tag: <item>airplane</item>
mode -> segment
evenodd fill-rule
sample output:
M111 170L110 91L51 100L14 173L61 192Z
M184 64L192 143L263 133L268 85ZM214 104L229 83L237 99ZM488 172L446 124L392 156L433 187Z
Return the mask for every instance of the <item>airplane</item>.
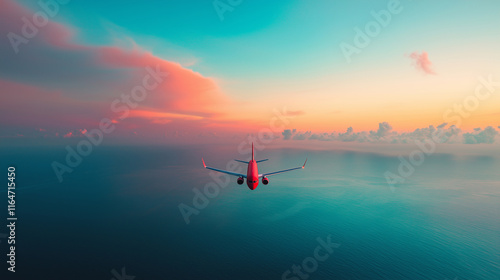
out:
M269 159L260 160L256 161L254 158L254 147L252 142L252 157L249 162L240 160L235 160L235 161L248 164L247 173L246 175L229 171L219 169L206 166L206 165L202 157L202 160L204 168L218 172L228 174L234 176L238 176L237 183L241 186L244 182L245 177L247 181L247 185L250 190L255 190L259 183L259 178L262 178L262 182L265 186L269 183L269 179L266 177L269 176L274 175L282 173L299 169L304 169L307 162L307 158L302 166L294 168L267 173L259 174L258 171L257 163L266 161Z

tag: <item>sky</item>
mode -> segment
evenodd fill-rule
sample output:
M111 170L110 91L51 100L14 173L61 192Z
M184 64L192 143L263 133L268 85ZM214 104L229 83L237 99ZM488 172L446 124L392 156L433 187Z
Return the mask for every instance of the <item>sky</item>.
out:
M289 140L380 141L403 143L426 136L439 129L451 136L449 142L470 144L499 142L500 118L500 39L496 26L500 26L499 1L413 1L409 0L363 1L150 1L146 2L53 0L33 1L0 0L0 52L2 60L0 64L0 137L9 139L41 137L52 139L79 137L96 129L111 127L113 136L147 142L152 139L168 143L178 141L201 142L212 136L232 138L270 128L273 137ZM275 125L277 114L282 123Z

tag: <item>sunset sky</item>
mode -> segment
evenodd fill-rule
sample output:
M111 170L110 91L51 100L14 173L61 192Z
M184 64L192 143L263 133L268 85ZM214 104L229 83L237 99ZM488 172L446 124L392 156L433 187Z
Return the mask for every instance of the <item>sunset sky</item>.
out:
M345 132L352 126L354 133L372 131L385 138L383 122L389 124L391 133L401 134L446 123L443 129L454 125L465 133L486 134L496 138L500 123L500 38L498 34L500 1L297 1L161 1L137 2L124 6L122 1L67 1L43 0L44 6L37 1L0 0L1 61L0 66L0 137L72 137L98 127L104 117L116 126L116 136L158 138L200 135L243 135L267 127L277 111L284 112L290 119L282 129L315 135ZM150 82L145 99L128 106L121 98L141 86L148 75ZM346 45L356 47L357 52L345 55ZM360 47L359 36L367 36L369 42ZM46 15L50 22L44 22L40 15ZM458 112L457 106L462 106L463 113Z

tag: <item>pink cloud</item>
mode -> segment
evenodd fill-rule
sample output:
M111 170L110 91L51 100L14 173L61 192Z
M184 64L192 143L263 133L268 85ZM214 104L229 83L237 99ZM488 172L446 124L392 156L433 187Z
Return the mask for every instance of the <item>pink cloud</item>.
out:
M130 68L142 70L146 67L151 66L158 67L160 70L168 73L167 81L161 84L154 92L158 94L151 94L148 98L146 105L152 108L163 110L167 110L174 113L187 114L202 116L210 116L217 115L220 109L216 110L221 105L227 104L229 100L226 96L222 94L216 83L211 79L189 69L184 68L178 63L164 60L154 56L152 54L138 50L129 51L114 47L103 47L96 50L97 55L96 62L107 68L118 69ZM140 82L144 75L144 71L139 71L135 79Z
M34 12L22 6L17 2L10 0L0 0L0 5L3 9L0 9L0 32L6 36L6 40L9 33L13 33L22 36L23 34L23 27L25 24L25 19L27 19L37 31L34 37L29 40L42 41L50 42L55 45L61 44L71 38L74 32L70 29L58 23L49 20L47 24L39 26L33 24L33 20ZM30 44L28 43L19 45L19 50L20 50ZM26 28L26 31L31 33L34 30L31 28ZM43 12L45 10L39 10Z
M420 55L418 52L414 52L409 55L410 58L413 59L415 68L422 71L427 74L436 74L432 68L432 63L429 58L427 52L423 51Z
M0 54L5 61L0 66L0 82L2 102L0 104L0 124L13 135L20 129L34 131L41 127L54 135L74 136L78 129L84 127L90 129L97 127L100 120L105 117L112 119L117 126L117 134L121 131L130 135L132 130L137 131L142 135L154 135L158 129L165 130L165 126L196 131L202 131L215 123L228 128L234 125L218 119L231 102L221 91L215 81L189 69L183 67L178 63L162 59L138 48L127 50L112 46L98 47L78 44L71 40L75 32L70 27L50 21L47 25L38 28L38 33L25 44L20 44L17 55L6 35L1 37ZM168 77L156 87L150 90L146 99L130 110L129 118L117 121L119 115L110 109L111 103L123 94L130 94L132 89L141 84L147 72L146 67L168 73ZM0 0L0 31L4 34L11 32L20 34L23 25L22 18L32 18L33 12L10 0ZM75 131L68 135L67 131Z
M74 133L70 132L66 134L62 137L65 138L70 138L74 135L72 134Z

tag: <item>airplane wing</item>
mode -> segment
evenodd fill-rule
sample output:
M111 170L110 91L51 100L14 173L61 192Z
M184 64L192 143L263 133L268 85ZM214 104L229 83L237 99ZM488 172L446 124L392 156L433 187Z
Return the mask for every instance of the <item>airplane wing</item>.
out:
M277 174L286 172L300 169L304 169L307 162L307 158L303 166L289 169L273 172L261 174L258 175L259 178L264 177L270 176L271 175L275 175Z
M218 172L219 172L235 176L246 178L247 176L248 175L233 172L219 169L214 168L206 166L205 162L204 161L202 157L202 160L204 168Z

